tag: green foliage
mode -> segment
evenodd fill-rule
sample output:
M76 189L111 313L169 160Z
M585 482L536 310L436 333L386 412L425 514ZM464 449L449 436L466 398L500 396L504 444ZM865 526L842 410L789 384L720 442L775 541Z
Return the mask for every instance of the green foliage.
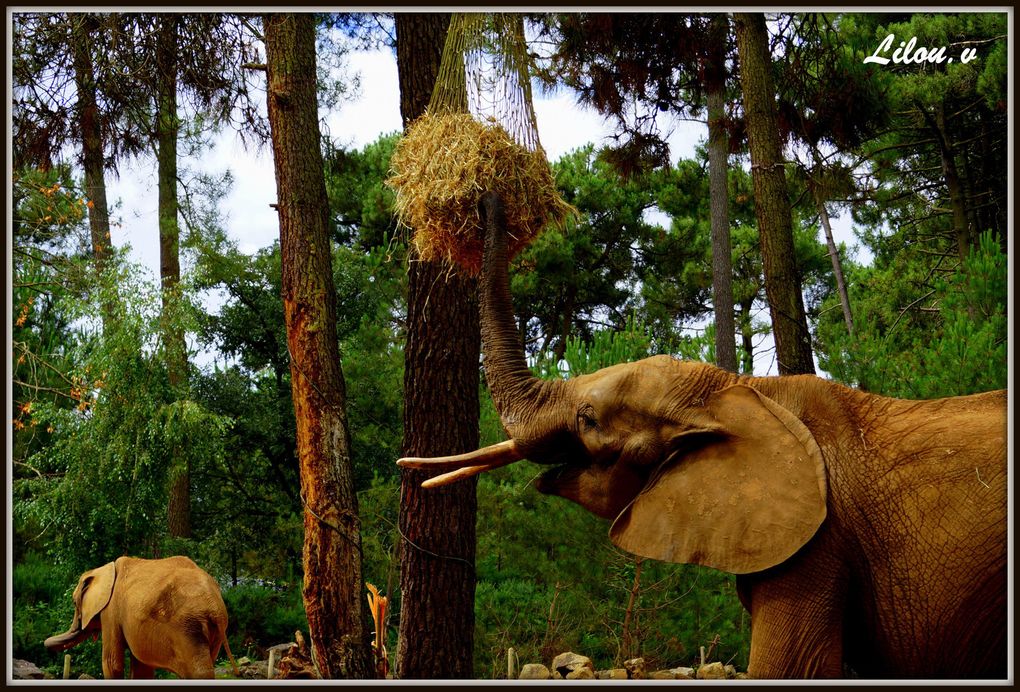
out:
M359 490L368 486L376 475L391 476L397 473L394 460L400 456L402 409L403 352L399 342L399 328L396 315L402 308L406 277L397 263L388 260L386 248L378 247L366 252L339 247L334 252L334 274L338 295L338 313L345 316L338 326L341 356L347 388L348 419L352 435L352 454L355 470L355 487Z
M394 192L382 183L389 174L389 162L399 137L399 132L381 136L360 150L347 150L337 147L327 147L325 157L327 192L335 225L335 238L340 244L362 250L387 246L392 238L396 237L397 226L393 212Z
M38 292L50 321L37 323L28 316L19 326L24 339L19 357L31 377L24 378L21 429L40 435L46 444L25 444L14 483L16 532L33 536L33 542L80 572L126 553L151 553L158 545L166 524L167 483L186 468L222 463L222 441L231 421L212 414L197 403L170 392L161 354L163 327L193 329L193 306L184 293L169 310L162 310L159 289L116 255L110 256L101 275L92 264L90 251L77 258L67 254L68 244L50 246L54 261L39 261L47 241L37 238L26 241L19 277L49 272L50 280L26 287ZM43 339L43 326L58 328Z
M228 635L231 643L240 643L231 647L235 657L244 655L263 656L256 649L292 641L296 630L308 634L308 626L300 587L295 585L282 589L264 583L247 583L222 589L222 593L229 615Z
M60 656L43 651L42 639L67 629L72 613L70 594L79 573L122 554L188 553L225 583L231 642L238 655L292 639L294 630L308 628L301 600L302 516L277 246L248 255L226 240L217 206L231 179L189 181L186 246L193 270L169 319L216 354L212 368L191 370L187 397L169 391L162 357L159 291L116 257L103 278L96 275L81 193L70 167L14 171L12 323L14 587L13 653L59 674ZM1007 386L1005 185L1007 41L1003 13L899 15L857 14L835 16L836 43L807 30L823 15L799 16L790 24L806 41L776 66L791 70L784 116L789 126L810 109L802 134L811 141L858 145L866 167L831 170L823 182L836 204L866 183L868 198L853 201L859 237L876 258L871 266L845 265L856 322L854 336L846 334L805 180L791 177L797 259L821 367L838 379L877 392L909 397L944 396ZM710 657L746 666L750 625L734 593L734 578L709 569L636 560L610 545L606 523L572 503L534 491L537 466L522 462L479 477L475 674L502 678L509 646L525 661L545 661L568 648L592 656L599 668L642 654L653 667L693 663L701 646L714 648ZM707 172L703 155L652 174L621 178L594 146L573 151L553 165L562 194L582 212L574 225L544 233L513 262L512 295L538 375L574 376L656 352L713 361L712 325L692 337L688 324L709 315L711 282ZM333 269L362 534L365 578L390 597L387 649L396 652L399 481L394 463L401 447L405 265L384 179L397 135L387 135L357 151L326 146L326 181L334 224ZM749 373L756 338L767 331L751 177L741 165L729 171L733 277L743 370ZM886 66L862 83L863 59L891 31L899 41L916 34L928 46L976 40L980 58L967 64ZM971 227L994 231L957 248L937 133L948 138L972 199L965 200ZM192 479L194 540L170 541L164 535L168 483L187 465ZM873 137L858 114L872 111L879 91L892 107L892 127ZM480 430L483 445L503 439L502 424L483 390ZM75 670L101 676L98 642L75 649ZM207 315L194 306L203 291L218 292L222 303ZM115 319L101 327L96 316L103 304L115 305ZM853 87L831 99L835 83Z
M919 45L947 48L945 63L883 65L881 78L892 80L886 92L893 118L889 128L863 145L862 153L869 162L868 196L864 204L854 206L855 218L874 228L886 223L900 234L927 240L950 232L967 233L966 246L977 242L972 231L965 231L952 215L964 214L971 230L992 230L1003 243L1008 234L1007 219L1006 159L1008 122L1004 92L1008 71L1002 56L1006 48L1006 14L999 12L976 13L919 13L907 15L858 14L841 24L841 37L872 48L866 50L869 55L889 33L895 36L894 46L915 36ZM960 58L963 47L976 49L976 58L966 63ZM966 181L964 189L954 190L953 177Z
M83 223L85 205L67 167L58 167L46 171L27 169L15 171L13 185L11 320L13 431L13 459L17 476L32 469L25 464L30 456L51 443L51 434L34 413L43 404L58 408L70 408L78 404L70 392L72 384L66 374L72 366L63 338L76 317L58 297L60 291L76 292L86 290L91 281L91 273L81 254L88 251L87 233Z
M852 267L851 299L856 307L855 332L851 338L833 317L819 323L820 364L838 380L878 393L907 398L928 398L966 394L1007 387L1007 264L1005 254L989 232L983 234L964 262L951 271L938 272L929 257L906 246L887 258L881 257L874 267Z
M84 393L78 408L69 410L40 405L36 418L54 434L53 443L31 457L28 464L46 475L40 478L26 477L19 482L18 495L26 500L16 511L16 517L46 528L49 550L82 571L106 562L122 554L144 554L153 551L164 534L168 483L187 466L222 463L222 439L229 422L191 401L170 401L166 390L153 384L166 380L160 359L150 356L112 357L106 349L110 341L93 344L82 368L80 378L96 389L94 400ZM102 374L86 380L93 370Z
M399 573L399 552L400 538L398 528L398 512L400 493L400 480L392 475L374 477L370 486L358 493L358 499L362 544L364 581L377 587L381 594L389 598L385 644L392 657L397 650L398 619L400 610Z
M14 567L12 576L13 618L10 629L12 653L14 658L30 661L59 678L63 663L63 653L49 653L42 644L46 638L67 631L71 624L74 611L71 595L80 575L32 550L27 553ZM102 677L101 665L91 666L86 661L100 662L99 645L88 641L74 651L75 670Z
M87 203L72 176L70 168L65 165L46 169L25 168L15 172L12 185L14 217L13 235L19 239L30 239L36 243L48 243L65 238L86 219Z
M653 204L648 179L623 179L602 160L591 144L566 154L553 164L557 188L565 201L575 206L581 213L580 219L572 221L565 229L547 229L514 259L511 284L516 314L527 331L528 350L538 353L564 348L566 337L575 332L586 339L595 331L608 324L622 327L635 302L629 287L637 280L637 258L632 246L640 245L653 228L644 218L644 212Z

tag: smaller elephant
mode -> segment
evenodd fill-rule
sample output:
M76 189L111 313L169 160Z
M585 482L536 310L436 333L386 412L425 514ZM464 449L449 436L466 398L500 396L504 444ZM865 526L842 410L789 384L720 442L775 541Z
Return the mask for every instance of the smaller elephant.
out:
M102 634L103 670L105 679L123 678L125 649L130 650L130 678L152 678L156 668L168 670L185 679L213 678L215 662L222 644L237 676L238 670L226 638L228 616L218 583L188 557L176 556L163 559L144 559L124 557L82 574L73 595L75 611L70 630L46 639L44 644L50 651L63 651Z

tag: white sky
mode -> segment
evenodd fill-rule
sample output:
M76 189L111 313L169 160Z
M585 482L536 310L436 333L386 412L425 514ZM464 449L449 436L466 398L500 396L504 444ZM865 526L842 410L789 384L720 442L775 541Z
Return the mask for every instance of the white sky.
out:
M269 205L277 201L271 150L267 147L260 152L244 151L233 132L224 132L200 160L184 161L185 165L212 174L220 174L229 169L234 175L234 186L221 205L226 230L244 252L252 253L271 244L279 235L277 215ZM374 51L357 51L350 55L350 67L361 74L361 90L356 100L344 103L337 112L322 114L330 135L343 144L359 149L382 135L401 129L397 75L395 57L390 49ZM132 258L149 269L154 280L159 274L155 160L151 158L122 163L119 179L108 179L110 200L123 203L118 213L121 223L110 230L115 246L130 245ZM603 144L613 132L613 125L593 111L578 108L570 91L562 90L552 96L534 95L540 140L551 161L588 143ZM696 146L707 138L707 128L702 122L677 122L669 141L672 161L693 157ZM776 374L769 338L758 347L755 370L757 374ZM850 248L856 245L845 214L832 221L837 242L845 241ZM758 318L768 320L767 311Z

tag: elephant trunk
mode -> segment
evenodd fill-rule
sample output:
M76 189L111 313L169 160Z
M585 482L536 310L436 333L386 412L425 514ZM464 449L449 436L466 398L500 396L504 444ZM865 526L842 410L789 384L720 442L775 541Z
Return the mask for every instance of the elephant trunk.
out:
M561 381L544 381L532 375L526 362L513 314L509 285L506 217L502 200L494 192L485 192L479 204L485 235L482 272L479 280L481 333L486 379L504 428L511 439L470 453L438 458L404 458L397 461L400 467L447 471L424 482L423 487L439 486L529 457L529 452L549 446L549 438L563 429L562 416L552 413L564 409L556 401L565 398L568 383Z
M91 636L88 631L72 625L72 628L67 632L47 638L44 642L44 647L51 652L57 652L66 650L75 646Z
M490 191L483 195L480 202L485 234L482 271L479 280L481 337L486 380L505 429L523 454L527 455L527 450L558 426L549 417L547 412L556 409L549 404L562 396L564 383L560 381L544 381L532 375L527 365L513 312L509 283L507 235L508 231L503 202L497 194Z

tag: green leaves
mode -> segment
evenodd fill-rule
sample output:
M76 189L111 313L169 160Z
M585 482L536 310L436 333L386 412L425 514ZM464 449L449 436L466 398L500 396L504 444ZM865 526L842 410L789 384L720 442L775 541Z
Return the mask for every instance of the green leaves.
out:
M851 277L851 298L857 308L854 337L848 337L835 321L834 312L824 308L818 331L823 347L818 355L822 367L838 379L877 393L908 398L930 398L973 393L1007 387L1007 365L1006 256L991 233L981 233L978 245L970 250L967 259L949 272L930 265L931 257L906 245L890 257L879 256L874 267L853 267Z

